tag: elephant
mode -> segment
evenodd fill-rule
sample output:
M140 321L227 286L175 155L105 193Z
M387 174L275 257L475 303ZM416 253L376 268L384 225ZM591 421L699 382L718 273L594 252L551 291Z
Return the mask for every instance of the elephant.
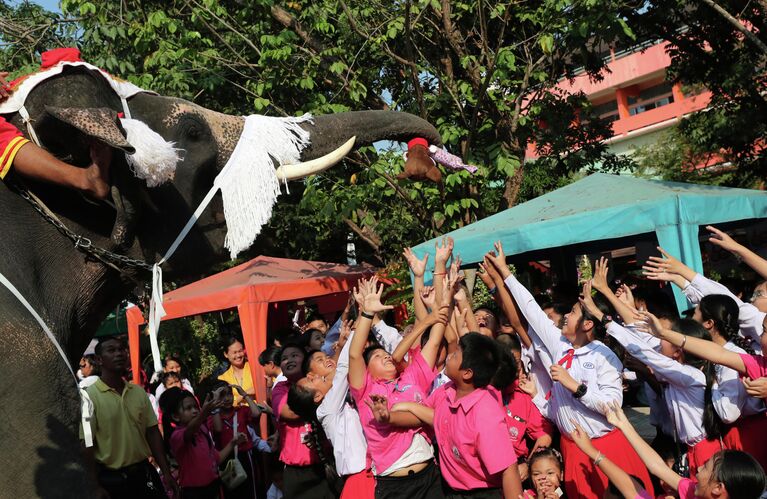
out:
M94 257L87 247L96 247L143 262L155 263L185 224L238 143L245 118L219 113L182 99L141 92L127 100L132 115L183 152L172 181L151 188L131 173L125 156L133 150L118 122L104 124L124 110L120 100L100 72L76 65L37 85L24 103L42 146L69 164L83 166L89 163L89 140L107 141L115 150L110 167L111 203L96 203L73 191L20 178L11 171L0 186L0 251L3 255L0 272L10 280L46 323L74 366L102 320L139 283L148 281L152 275L142 267ZM0 483L2 497L89 497L93 488L84 464L78 435L80 400L69 370L30 312L4 287L0 287L0 422L0 468L3 477ZM388 111L361 111L319 116L301 125L312 141L301 153L301 161L310 161L330 153L354 135L358 147L381 140L405 141L417 136L441 145L439 132L425 120L407 113ZM223 243L226 230L220 198L216 197L164 268L166 276L176 279L200 275L210 264L228 259ZM66 230L19 193L26 189L36 195ZM24 131L23 118L17 114L6 117ZM64 233L68 230L80 237L77 244ZM123 138L107 135L117 129ZM310 173L299 166L299 174Z

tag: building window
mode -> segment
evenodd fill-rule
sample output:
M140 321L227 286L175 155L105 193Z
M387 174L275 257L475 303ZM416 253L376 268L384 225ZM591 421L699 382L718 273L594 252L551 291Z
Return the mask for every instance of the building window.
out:
M642 90L638 96L628 97L629 112L632 116L660 107L667 105L674 102L671 84L665 83Z
M613 100L593 107L593 113L609 123L611 123L619 119L617 101Z

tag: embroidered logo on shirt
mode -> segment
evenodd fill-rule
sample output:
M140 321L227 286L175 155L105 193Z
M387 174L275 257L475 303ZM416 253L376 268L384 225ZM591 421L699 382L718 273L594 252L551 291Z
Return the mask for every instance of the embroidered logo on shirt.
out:
M510 435L514 441L516 441L519 435L519 430L515 427L510 427L509 430Z
M585 362L583 365L584 368L589 369L594 369L595 367L595 365L593 363L589 362Z
M452 452L455 458L460 461L464 461L463 460L457 448L458 447L453 446L452 448Z

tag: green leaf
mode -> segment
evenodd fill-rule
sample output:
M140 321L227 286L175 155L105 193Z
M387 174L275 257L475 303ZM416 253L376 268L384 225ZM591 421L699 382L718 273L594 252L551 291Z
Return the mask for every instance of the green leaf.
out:
M554 40L552 35L547 34L540 37L540 44L542 51L546 54L551 54L553 48Z

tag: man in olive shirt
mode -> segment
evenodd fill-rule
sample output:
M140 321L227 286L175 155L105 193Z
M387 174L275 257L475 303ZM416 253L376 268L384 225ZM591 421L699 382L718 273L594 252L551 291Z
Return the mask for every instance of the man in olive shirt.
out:
M86 460L98 485L97 497L168 499L155 468L147 461L151 454L162 471L167 484L177 492L177 486L170 473L156 416L146 393L140 386L125 382L123 378L128 360L127 346L121 338L109 337L99 341L95 348L96 355L101 364L102 373L98 381L86 389L94 407L91 423L94 445L84 449Z

